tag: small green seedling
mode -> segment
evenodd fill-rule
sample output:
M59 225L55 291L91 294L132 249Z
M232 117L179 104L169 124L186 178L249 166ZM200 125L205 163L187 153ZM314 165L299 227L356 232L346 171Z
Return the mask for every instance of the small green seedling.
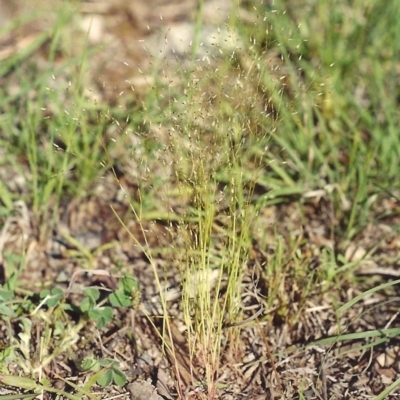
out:
M119 363L115 360L107 358L101 360L97 360L91 357L90 357L83 360L80 364L80 366L83 371L88 371L97 372L103 369L104 371L96 380L97 384L103 387L109 386L114 383L115 385L122 386L126 383L126 378L123 372L119 368Z
M98 330L102 328L113 319L113 312L112 307L136 307L140 299L139 287L135 278L131 275L125 275L118 281L118 288L114 291L110 293L108 297L100 300L100 292L98 288L90 287L83 290L84 298L77 309L87 317L96 322ZM65 294L61 288L52 288L51 290L47 289L40 291L41 302L49 307L55 307L60 304L61 300L65 298ZM13 310L5 304L9 300L13 297L12 291L0 290L0 314L7 315L13 315ZM63 310L71 310L70 303L63 303ZM104 305L108 302L110 306Z
M54 307L58 305L60 301L64 296L64 292L59 288L55 287L50 290L46 289L42 290L40 293L40 297L48 307Z
M107 306L102 306L101 303L97 303L100 297L100 291L96 288L87 288L83 291L86 296L83 300L80 306L80 310L97 323L97 328L102 329L106 324L112 320L113 316L113 311L111 307Z
M125 307L136 306L139 299L139 286L136 280L133 276L129 275L124 275L119 281L117 290L110 294L109 299L110 304L115 307Z

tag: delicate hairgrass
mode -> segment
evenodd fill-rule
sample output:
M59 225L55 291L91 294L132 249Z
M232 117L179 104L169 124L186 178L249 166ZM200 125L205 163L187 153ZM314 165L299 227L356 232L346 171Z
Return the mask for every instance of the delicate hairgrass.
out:
M342 282L357 286L354 272L363 260L347 261L341 254L350 242L356 239L375 215L374 209L382 194L396 198L399 151L397 129L399 122L396 89L397 75L400 7L394 2L367 1L351 5L327 0L293 3L278 0L270 4L248 1L255 24L241 24L236 3L225 32L234 48L214 43L215 53L202 45L204 1L199 2L188 61L153 58L153 84L142 104L131 110L111 110L90 100L85 92L89 53L86 45L78 56L66 49L62 34L74 17L67 5L60 9L52 31L35 37L25 50L1 63L0 77L15 73L19 78L18 92L9 93L2 89L0 105L6 112L0 117L1 145L5 150L0 167L6 165L25 178L24 197L42 227L41 235L44 240L57 220L61 200L84 196L103 173L115 166L113 151L120 146L121 163L128 161L137 184L137 193L129 194L115 174L141 233L141 240L131 232L123 216L115 214L151 266L162 306L163 326L147 315L175 366L178 394L184 397L163 275L154 259L160 255L180 274L181 303L194 382L198 377L209 398L216 398L224 357L236 358L240 353L240 323L244 321L242 278L250 264L260 261L251 252L260 250L266 291L261 304L269 310L262 324L280 320L292 327L301 319L307 298L333 288L340 292ZM76 395L66 394L46 385L46 367L61 354L68 354L83 328L83 321L92 314L103 327L114 316L102 314L105 304L97 304L98 293L90 288L80 321L73 330L57 290L48 290L37 304L30 293L21 292L18 277L20 272L11 256L4 256L8 279L0 293L0 309L8 327L10 345L0 356L17 364L25 377L0 377L19 388L51 392L70 398L86 395L99 377L108 382L120 374L113 368L98 371L83 389L75 387ZM273 236L267 237L262 211L267 207L295 201L300 211L319 196L330 201L331 244L318 246L320 265L316 271L309 268L313 256L302 250L306 243L301 227L286 235L278 220ZM397 327L352 333L340 332L336 336L315 341L312 345L324 345L351 340L374 340L357 348L366 351L399 334ZM159 220L165 223L171 242L169 249L156 246L148 240L148 222ZM10 215L21 194L4 182L0 184L1 217ZM398 284L398 280L371 288L339 308L338 313L348 312L368 295ZM28 58L50 37L48 62L40 67L30 62ZM68 258L83 256L91 267L96 256L68 234L63 237L79 251ZM126 306L132 297L122 290L111 297L112 306ZM20 336L14 337L10 322L18 313ZM296 309L292 309L290 288L284 286L288 281L297 291ZM42 339L33 345L33 324L38 324ZM71 60L59 68L57 58L67 53ZM397 380L377 397L381 398L399 386ZM69 83L62 75L75 67ZM0 32L8 35L15 27L13 23ZM13 293L20 291L25 298L14 299ZM364 258L373 257L374 245ZM196 367L205 372L195 376ZM171 72L167 64L178 66ZM127 147L125 137L133 140ZM300 384L299 397L305 390ZM117 120L125 121L125 129Z

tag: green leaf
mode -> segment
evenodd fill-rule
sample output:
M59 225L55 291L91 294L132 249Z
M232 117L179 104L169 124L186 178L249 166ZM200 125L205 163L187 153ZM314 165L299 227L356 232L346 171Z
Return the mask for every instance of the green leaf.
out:
M7 301L11 300L14 296L14 292L10 290L8 290L0 289L0 301Z
M80 364L80 368L84 371L89 371L96 372L100 369L100 365L98 361L93 358L87 358L83 360L82 360Z
M111 307L105 307L101 308L93 309L89 310L88 314L91 319L97 322L97 325L98 329L102 329L106 324L112 320L113 316L113 312Z
M124 292L124 293L129 295L134 291L139 290L139 286L136 280L133 276L124 276L124 277L120 279L119 285L120 287Z
M7 290L14 290L16 289L18 285L19 273L18 271L13 271L9 276L8 280L4 283L3 287Z
M0 314L7 316L13 316L15 315L14 310L11 309L8 305L4 304L6 302L11 300L14 296L14 292L10 290L6 290L2 289L0 291Z
M83 290L84 294L93 300L94 304L99 299L100 295L100 291L96 288L87 288Z
M91 298L87 297L85 297L82 301L80 305L80 308L82 312L86 312L94 308L94 304Z
M63 335L65 331L65 327L63 322L57 319L54 324L54 328L53 332L54 336L59 336Z
M123 291L119 290L116 290L116 291L110 294L109 299L110 304L115 307L128 307L132 305L132 299L131 297L126 295Z
M0 374L0 381L2 384L17 387L22 389L31 390L36 390L41 388L41 385L39 384L35 381L31 379L24 377L15 376Z
M7 358L9 358L13 353L12 354L12 349L11 347L7 347L0 351L0 362L3 363L5 362Z
M110 307L107 306L102 308L101 307L102 315L110 321L112 320L113 316L113 309Z
M102 317L97 320L97 324L96 325L99 330L103 329L106 325L108 321L103 317Z
M62 309L65 311L75 311L75 313L78 309L78 308L73 306L70 304L65 302L65 303L62 304Z
M54 288L50 291L47 289L42 290L40 293L40 297L41 299L45 299L47 297L45 304L50 307L55 307L63 297L64 293L61 288Z
M108 368L108 370L112 371L113 375L113 380L115 384L121 386L125 385L126 381L126 378L124 373L119 369L119 362L113 359L107 358L105 359L99 360L99 364L103 367Z
M126 378L123 372L116 368L113 368L113 372L114 372L113 376L115 384L119 386L124 386L126 382Z
M113 381L113 376L114 374L112 369L106 369L104 373L97 379L97 384L98 384L103 387L109 386Z
M103 316L102 312L100 310L96 309L89 309L88 314L88 315L92 320L96 321L102 318Z
M3 304L0 303L0 314L6 316L15 316L15 312L9 307L7 305Z
M118 362L113 359L109 358L105 358L100 360L99 361L100 366L105 367L111 367L115 364L118 364Z
M54 306L58 305L59 301L63 298L64 294L61 288L53 288L50 293L51 298L47 299L46 304L50 307L56 307Z
M0 183L0 200L5 206L8 212L10 212L14 208L12 199L12 195L11 193L6 186L1 180Z
M60 299L61 298L56 297L52 297L50 298L46 301L46 305L48 305L50 307L55 307L58 303Z
M40 299L44 299L46 296L50 295L50 290L48 289L43 289L39 294Z

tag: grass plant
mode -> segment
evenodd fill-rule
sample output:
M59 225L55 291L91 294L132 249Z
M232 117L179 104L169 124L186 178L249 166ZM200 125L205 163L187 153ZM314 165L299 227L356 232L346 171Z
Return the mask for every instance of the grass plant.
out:
M18 396L30 398L44 392L67 398L98 398L91 392L94 387L126 384L123 368L102 347L80 362L87 382L80 386L50 370L50 365L73 363L77 345L87 346L110 327L121 329L127 308L135 310L138 321L143 314L173 367L177 395L184 399L186 389L200 398L216 399L221 388L228 385L225 364L239 365L247 354L242 335L245 326L257 327L269 353L249 366L270 362L283 397L288 396L279 378L281 355L294 352L292 347L272 354L265 329L274 332L282 326L295 336L303 328L305 315L319 307L309 302L329 301L336 306L337 330L334 335L322 324L297 347L298 352L313 346L327 346L326 357L345 341L361 343L356 350L372 350L398 336L400 328L387 326L361 330L350 312L369 296L381 293L396 302L398 279L383 283L380 276L373 286L357 276L362 261L371 261L398 226L383 237L363 238L367 228L398 217L399 139L398 84L400 7L396 1L276 1L266 4L251 0L234 5L221 44L216 40L210 49L202 42L204 1L199 2L194 30L195 36L188 60L153 57L152 83L141 103L133 101L118 106L94 102L88 93L92 53L86 36L81 37L84 46L74 53L65 43L74 25L74 9L62 6L50 30L39 36L23 51L9 57L0 69L0 228L0 246L4 277L0 294L1 331L0 384L18 388ZM60 211L65 204L100 195L94 185L110 176L118 198L130 205L123 214L110 203L116 222L124 227L138 258L146 259L161 305L156 316L140 308L139 286L125 264L103 274L117 279L116 288L86 287L76 294L47 282L31 288L25 284L31 242L46 243L61 222ZM91 251L67 232L63 237L70 247L67 258L88 271L119 244L111 241ZM185 327L184 344L180 342L170 306L168 283L172 276L179 285L177 293L179 318ZM6 244L14 225L31 238L7 250ZM23 18L0 31L6 38L27 21ZM309 382L305 379L297 384L297 396L306 399ZM345 252L354 243L365 250L359 258ZM53 386L56 377L74 389L74 394ZM399 386L398 378L376 397L381 399ZM26 219L18 215L14 206L23 203L29 211ZM47 46L46 59L28 57ZM182 350L189 362L189 372L183 367ZM120 175L129 176L135 182L129 186ZM342 350L334 359L346 357L350 351ZM243 19L238 11L247 11L248 19ZM343 327L343 316L351 320Z

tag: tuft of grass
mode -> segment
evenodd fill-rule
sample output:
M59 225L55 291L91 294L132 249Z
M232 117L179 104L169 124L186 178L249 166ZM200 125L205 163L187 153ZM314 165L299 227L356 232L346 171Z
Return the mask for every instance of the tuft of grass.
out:
M75 9L63 4L54 14L56 17L52 29L38 37L34 43L34 47L26 49L30 54L43 51L44 47L48 46L47 59L40 64L27 60L13 73L9 71L19 63L21 54L17 53L8 59L0 76L4 82L10 74L18 89L11 91L12 86L2 85L0 108L4 111L0 120L1 137L0 143L5 153L1 163L12 166L14 174L19 175L23 186L24 201L32 207L34 215L41 227L40 234L44 238L59 220L58 210L62 201L84 196L94 182L100 178L112 165L112 160L107 158L108 152L114 147L112 139L106 135L107 127L116 123L107 108L100 106L91 98L87 88L88 76L87 58L94 52L88 49L85 36L81 38L83 45L81 49L74 53L66 44L66 36L72 34L74 13ZM1 200L9 213L12 209L12 201L19 198L17 193L3 183L1 187ZM9 30L19 28L12 24ZM68 60L60 64L60 59Z
M153 58L152 85L142 103L118 108L94 102L88 93L91 52L86 42L76 55L65 45L65 35L73 21L73 10L66 5L59 9L52 29L36 38L23 52L9 58L0 69L0 80L18 82L16 91L4 83L0 90L0 168L6 166L17 179L0 182L0 215L4 237L13 220L12 214L21 198L31 214L27 222L37 228L39 239L45 241L60 220L61 205L96 193L91 189L97 181L110 174L123 200L130 204L130 212L122 215L113 207L114 215L127 232L138 254L143 255L151 268L161 304L160 316L145 313L174 369L178 396L185 398L184 387L193 385L205 389L199 396L217 399L227 363L239 363L246 351L241 341L241 329L246 325L286 326L289 332L300 326L308 300L331 292L339 317L367 295L398 284L399 280L377 286L342 305L346 287L365 288L354 276L361 261L345 258L347 246L360 237L368 223L379 223L378 207L381 199L393 196L398 202L398 88L397 80L400 8L395 1L346 2L337 0L281 1L265 4L250 0L245 4L253 22L241 21L238 4L219 37L208 49L203 42L203 2L199 1L192 45L187 62ZM67 382L75 391L74 395L51 387L49 365L62 356L74 362L73 350L89 322L99 334L111 323L120 323L116 314L120 308L139 308L140 297L134 276L120 278L118 288L103 296L98 287L84 289L79 307L59 288L47 287L38 294L19 286L27 252L24 241L21 254L7 253L1 243L7 278L0 292L0 309L9 341L0 352L2 384L37 393L50 392L70 398L95 397L90 392L95 385L123 385L126 379L115 359L90 357L82 361L82 372L91 376L83 387ZM359 346L359 350L371 349L398 335L398 327L344 334L341 328L336 336L316 340L311 344L321 346L352 340L375 340ZM69 234L61 235L77 252L68 252L68 258L89 269L95 265L97 256L115 245L111 243L91 252ZM185 344L179 343L165 285L172 274L178 282L179 311L185 327ZM315 230L309 209L321 214L322 240L318 245L311 240ZM188 354L190 374L183 372L179 354L182 345ZM32 62L29 57L47 45L46 62ZM268 342L263 331L263 337L274 372L278 374ZM119 175L119 169L135 182L129 189ZM10 24L0 34L9 35L23 20ZM365 252L365 259L372 257L379 244L375 243ZM298 394L306 398L307 382L300 382ZM165 229L157 238L151 229L161 223ZM397 380L379 398L397 388ZM167 266L160 268L157 262L161 257ZM296 214L294 222L284 212Z

